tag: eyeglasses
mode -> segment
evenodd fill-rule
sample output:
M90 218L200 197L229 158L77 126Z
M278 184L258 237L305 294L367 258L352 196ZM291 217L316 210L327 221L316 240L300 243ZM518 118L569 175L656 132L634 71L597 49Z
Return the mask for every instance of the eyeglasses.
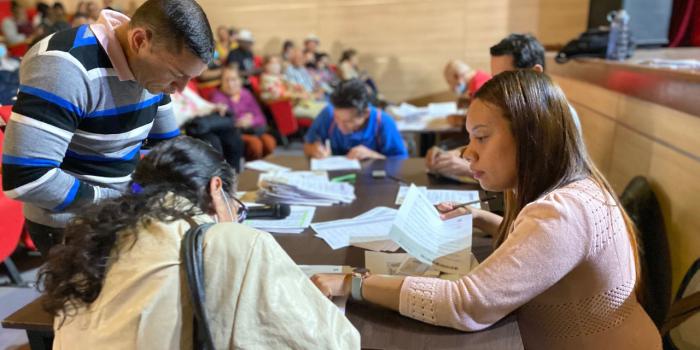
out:
M238 206L237 211L237 221L238 223L242 223L244 222L246 218L248 213L248 209L246 205L233 195L232 199L236 202Z

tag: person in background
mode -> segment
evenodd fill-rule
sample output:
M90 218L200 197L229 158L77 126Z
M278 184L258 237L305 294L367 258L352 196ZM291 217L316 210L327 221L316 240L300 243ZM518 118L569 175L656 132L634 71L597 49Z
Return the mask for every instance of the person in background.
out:
M319 100L323 99L324 93L305 65L305 58L301 50L297 48L293 48L290 54L290 63L285 72L285 77L288 82L293 85L296 86L295 89L301 89L308 94L308 98Z
M54 316L54 349L147 349L151 350L192 349L194 334L194 309L184 277L187 273L181 245L186 232L195 225L212 224L202 236L202 260L204 272L204 309L209 310L207 320L215 349L360 349L360 335L339 309L320 293L269 233L257 230L241 223L245 219L247 208L234 196L237 186L235 173L216 151L203 142L184 136L160 144L140 161L133 175L130 192L87 209L66 228L67 244L52 251L49 261L40 271L46 309Z
M352 79L339 84L330 98L332 105L327 106L314 121L304 138L304 151L307 156L314 158L323 158L332 155L344 155L352 159L379 159L392 158L399 159L408 157L408 153L400 134L392 118L384 112L370 105L370 96L363 82L358 79ZM330 148L326 147L329 142Z
M313 33L309 33L305 38L303 42L303 51L306 53L311 53L313 57L311 62L315 63L318 59L322 52L319 51L320 41L319 37Z
M13 105L19 86L19 73L20 61L17 59L9 56L7 49L4 43L0 42L0 105ZM4 124L4 120L0 117L0 121Z
M241 169L240 161L243 156L244 146L239 129L234 126L230 114L227 114L227 107L222 104L214 104L202 98L191 86L195 84L192 80L183 91L171 94L173 114L180 128L185 130L188 136L197 138L206 142L223 155L226 160L238 173Z
M241 129L243 133L242 138L245 145L245 159L249 161L263 158L272 153L276 147L276 141L274 137L267 133L267 126L266 119L252 93L243 87L242 80L236 65L224 67L222 73L220 89L214 92L211 99L213 103L221 104L226 106L229 113L233 115L235 126Z
M283 66L282 67L282 71L284 72L289 64L293 50L296 46L292 40L285 40L283 43L282 47L281 56Z
M27 228L32 239L44 257L52 246L63 242L63 228L74 215L105 199L121 196L139 159L140 151L146 141L148 147L179 135L179 129L172 112L169 94L182 90L191 78L200 74L212 57L214 41L207 17L195 0L147 0L137 10L132 18L113 11L103 10L98 23L59 32L34 45L21 62L20 87L4 139L2 165L4 194L8 197L23 202Z
M234 37L235 29L232 28L230 29L222 25L217 28L217 36L216 51L218 55L217 59L220 63L223 61L227 60L229 53L233 50L237 48L237 43Z
M315 63L315 67L312 71L312 75L323 90L327 95L331 94L333 90L333 86L338 83L338 78L334 71L330 67L330 58L326 53L322 53L317 56Z
M338 72L340 79L346 81L344 80L358 79L362 80L370 91L373 99L376 99L378 95L378 89L372 78L365 72L359 69L359 59L357 51L353 49L349 49L342 52L341 58L339 63Z
M73 17L71 23L71 27L74 28L78 27L84 24L88 24L90 23L90 19L89 18L86 14L82 13L75 13Z
M71 27L65 19L65 12L63 6L60 2L56 2L52 7L47 7L45 11L45 15L42 16L42 20L40 26L39 24L39 29L42 34L41 36L36 38L35 40L39 40L44 37L59 31L64 30L71 28Z
M444 77L451 91L453 91L458 97L470 100L482 85L492 77L489 74L482 71L473 69L461 60L451 60L446 65L443 72Z
M248 77L260 73L260 70L255 67L253 50L254 40L253 34L247 29L242 29L238 32L237 41L238 47L233 50L231 50L226 60L226 65L236 64L241 75L244 79L244 84L248 86Z
M326 105L326 102L318 101L314 99L305 91L301 85L288 83L281 73L281 61L279 57L273 56L269 56L265 58L264 67L264 72L261 77L261 99L266 103L272 103L279 100L290 100L293 108L293 113L295 117L306 118L315 118Z
M468 112L466 127L472 138L463 155L471 162L476 179L485 190L504 192L506 201L505 217L478 209L455 208L453 204L438 205L445 219L471 213L475 227L493 235L496 248L491 255L468 273L453 281L436 278L370 275L348 278L344 275L317 275L312 278L325 295L347 295L351 283L353 299L366 301L427 323L467 331L484 330L512 313L516 316L525 349L656 349L662 349L658 330L637 299L640 271L639 254L635 229L611 186L590 159L580 133L573 122L564 92L546 75L530 70L517 70L496 75L477 92Z
M511 34L490 48L490 58L491 74L495 76L505 71L524 69L530 69L536 72L541 73L545 71L545 49L534 36L527 34ZM461 157L461 147L448 151L444 151L434 147L428 151L425 158L427 167L429 171L450 177L456 178L472 176L468 161ZM580 122L575 110L571 109L571 114L576 126L580 131Z
M28 51L28 46L37 36L42 35L40 31L34 31L32 23L28 20L26 8L20 3L16 1L11 1L11 15L6 17L2 21L2 35L4 36L7 46L9 54L15 57L21 57Z
M87 1L86 6L87 14L90 21L90 23L94 23L98 21L99 20L101 8L93 1Z

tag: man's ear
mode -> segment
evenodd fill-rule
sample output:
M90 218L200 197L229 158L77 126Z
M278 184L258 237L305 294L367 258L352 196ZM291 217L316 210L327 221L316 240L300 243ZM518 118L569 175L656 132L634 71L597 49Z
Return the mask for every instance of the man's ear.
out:
M532 71L533 70L538 73L543 73L544 69L542 65L538 64L536 64L532 67Z
M141 50L150 48L151 42L151 34L149 30L145 28L141 27L137 27L130 30L129 33L129 44L133 52L137 53Z

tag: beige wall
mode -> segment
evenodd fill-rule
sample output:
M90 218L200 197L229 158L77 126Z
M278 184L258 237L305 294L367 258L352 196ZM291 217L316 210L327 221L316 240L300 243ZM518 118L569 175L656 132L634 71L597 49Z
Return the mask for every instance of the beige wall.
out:
M316 33L322 41L322 50L329 52L334 60L338 59L342 50L352 47L360 51L361 64L376 80L385 97L394 102L446 90L441 73L444 63L451 58L460 58L476 68L489 71L488 48L510 32L530 32L536 35L546 44L563 43L576 36L585 29L589 0L322 0L200 0L201 4L207 13L214 28L222 24L252 30L257 39L256 50L262 54L277 54L284 39L300 41L310 32ZM128 8L128 2L116 0L117 7ZM74 1L65 3L70 10L74 8Z
M597 86L571 79L554 76L579 114L586 143L592 158L619 194L635 175L643 175L649 180L659 200L663 214L670 247L674 294L686 270L698 258L700 250L700 236L697 229L700 225L700 218L697 214L697 200L700 196L700 141L697 136L700 131L700 116L695 116L611 91Z

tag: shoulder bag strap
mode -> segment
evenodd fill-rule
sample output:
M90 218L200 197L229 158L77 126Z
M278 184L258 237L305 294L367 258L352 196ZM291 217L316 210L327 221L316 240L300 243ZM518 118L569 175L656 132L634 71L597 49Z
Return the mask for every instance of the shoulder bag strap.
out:
M213 339L209 328L208 317L205 306L205 298L204 275L202 251L202 244L204 233L214 224L209 223L201 225L192 225L186 233L181 246L186 271L187 283L195 317L193 334L194 342L194 349L203 349L214 350Z

